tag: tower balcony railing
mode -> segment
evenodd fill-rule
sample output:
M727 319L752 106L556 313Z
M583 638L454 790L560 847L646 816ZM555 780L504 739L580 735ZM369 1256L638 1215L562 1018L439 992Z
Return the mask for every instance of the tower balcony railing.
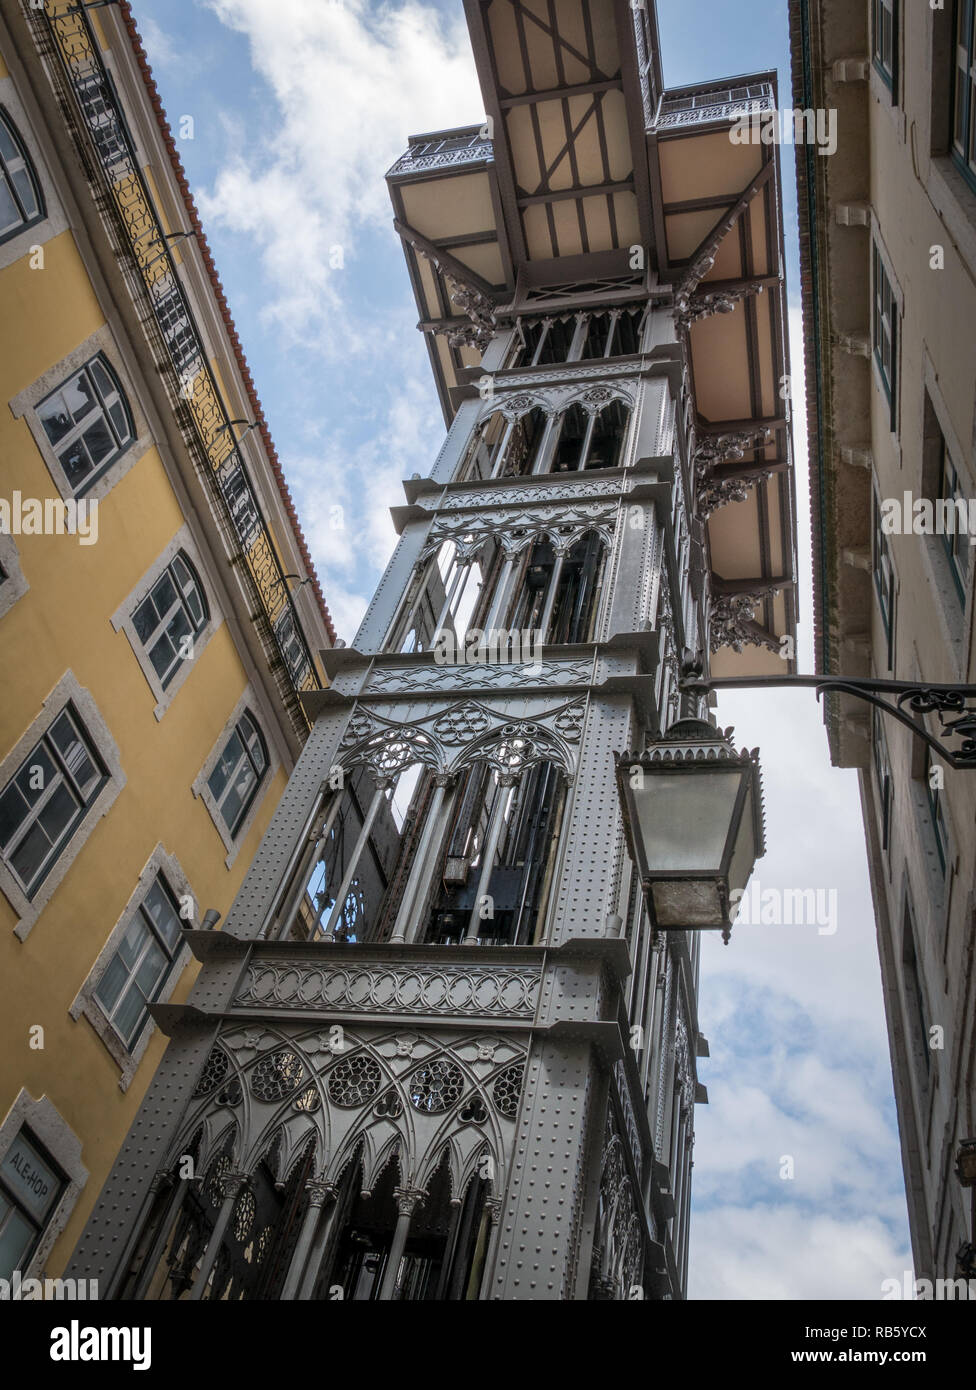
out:
M741 116L775 110L775 95L772 82L757 81L738 85L687 89L665 93L659 104L656 125L659 130L679 127L696 126L733 119Z
M481 134L485 127L474 126L410 138L407 150L387 172L387 179L401 179L435 170L485 162L493 159L493 142Z

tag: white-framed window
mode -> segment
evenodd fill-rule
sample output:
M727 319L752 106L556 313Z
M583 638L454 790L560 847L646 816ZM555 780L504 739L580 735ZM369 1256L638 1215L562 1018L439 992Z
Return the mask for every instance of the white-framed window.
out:
M95 997L113 1028L127 1048L132 1048L149 1019L148 1006L159 996L174 965L182 944L179 908L163 874L158 873L107 965L95 993Z
M890 838L893 786L890 758L882 713L877 707L872 706L872 740L873 758L879 802L881 846L886 852L890 847Z
M188 525L184 524L111 617L113 629L124 633L156 699L155 717L160 721L222 620L213 590Z
M149 659L164 689L171 683L186 655L187 648L206 626L209 616L208 605L198 576L188 556L182 550L171 561L132 616L133 626L148 654Z
M151 437L111 330L105 325L7 403L14 417L25 421L60 496L67 500L81 497L95 501L105 496L152 445Z
M36 412L70 487L76 496L84 495L134 439L134 430L127 400L113 369L103 354L99 354L85 363L37 405Z
M39 1277L52 1247L66 1225L78 1197L89 1175L81 1160L82 1145L49 1098L34 1099L27 1090L22 1088L0 1125L0 1278L9 1280L12 1273L19 1270L22 1280Z
M69 1011L75 1020L84 1014L120 1068L119 1089L127 1090L155 1029L148 1005L168 1002L191 956L181 929L197 924L197 904L179 862L159 843L146 864L133 891Z
M6 241L44 219L45 211L43 196L36 172L16 126L7 111L0 105L0 242Z
M89 693L69 670L43 703L42 712L0 764L0 888L19 917L14 934L24 940L102 816L108 812L125 783L117 746Z
M872 57L874 68L891 92L893 102L897 101L898 23L898 0L872 0Z
M956 0L953 75L951 141L951 154L972 189L976 190L976 0Z
M882 530L880 505L877 493L873 493L873 575L887 648L886 658L889 670L893 664L895 594L896 587L889 536Z
M949 452L945 439L941 436L937 498L947 504L945 515L955 517L953 528L943 530L941 540L948 563L955 591L961 605L966 605L970 565L970 536L967 529L959 524L961 517L968 516L968 499L960 482L959 475Z
M263 735L250 692L244 692L215 746L193 784L193 794L202 799L227 850L226 866L231 866L248 832L278 764L276 754Z
M876 242L872 245L872 285L873 303L872 326L872 348L882 388L889 406L891 429L895 431L897 419L897 378L899 307L884 259Z
M0 852L28 899L32 898L107 781L107 773L76 709L69 702L59 714L0 790Z
M218 757L215 765L208 778L208 787L216 805L231 835L236 835L248 811L259 786L268 770L269 762L265 741L252 715L245 710L237 720Z

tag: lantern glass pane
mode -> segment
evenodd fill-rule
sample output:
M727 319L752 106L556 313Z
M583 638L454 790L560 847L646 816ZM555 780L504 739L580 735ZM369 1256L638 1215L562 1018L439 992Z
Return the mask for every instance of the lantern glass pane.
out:
M745 798L737 837L733 850L729 873L729 891L744 890L755 864L757 849L755 835L753 799L754 795L754 784L750 777Z
M742 772L737 769L732 771L686 769L678 772L655 775L645 773L644 789L633 793L640 834L644 844L648 870L651 874L673 871L708 874L720 872Z

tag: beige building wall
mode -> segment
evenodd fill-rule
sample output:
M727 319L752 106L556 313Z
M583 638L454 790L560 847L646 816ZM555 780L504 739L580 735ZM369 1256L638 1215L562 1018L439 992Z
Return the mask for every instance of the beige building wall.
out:
M792 0L791 16L796 104L837 108L839 141L835 157L797 150L814 512L819 670L929 683L976 682L973 634L975 552L964 535L951 556L952 536L920 533L932 508L955 473L958 501L976 501L976 173L964 174L950 139L957 14L951 0L942 8L885 0L895 42L891 45L869 0ZM953 1173L959 1141L976 1134L976 898L976 770L953 770L900 723L857 701L833 699L826 715L834 762L859 769L917 1277L952 1277L958 1248L970 1238L968 1197Z

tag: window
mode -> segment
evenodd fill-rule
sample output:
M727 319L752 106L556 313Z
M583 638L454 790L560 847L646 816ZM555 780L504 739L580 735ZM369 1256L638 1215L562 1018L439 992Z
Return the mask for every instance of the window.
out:
M0 1279L9 1280L14 1270L26 1272L46 1226L67 1187L67 1179L29 1130L22 1127L0 1160Z
M131 1049L149 1019L148 1005L160 996L182 945L181 924L175 898L161 872L156 878L132 919L104 972L95 991L95 998L110 1023L127 1048Z
M873 499L873 573L887 645L887 664L890 669L892 664L895 590L895 576L891 557L889 536L882 530L880 505L876 493Z
M71 704L59 714L0 793L0 853L28 899L33 897L107 780L107 774Z
M888 850L890 843L890 828L893 787L889 753L883 720L879 710L875 705L872 709L872 736L873 758L879 797L881 841L882 848Z
M872 249L873 274L872 278L873 296L873 321L872 344L874 356L880 375L882 386L890 408L891 429L895 429L896 418L897 364L897 324L898 313L897 302L879 249L875 243Z
M891 90L893 101L897 99L897 46L898 0L872 0L872 54L874 66L882 79Z
M968 502L963 493L957 472L942 437L939 463L938 500L945 504L941 510L944 514L945 524L940 538L948 561L954 587L961 604L965 607L970 558L970 536L968 530Z
M132 420L124 394L105 357L101 353L87 362L62 385L37 405L36 412L70 487L76 495L83 494L110 466L134 439Z
M45 213L39 184L34 170L14 126L4 110L0 107L0 242L5 241L43 219Z
M256 791L268 768L268 755L264 740L253 719L247 712L243 712L239 717L208 778L208 788L231 835L236 835L254 799Z
M928 1013L920 973L915 928L912 912L906 900L904 912L902 950L903 982L907 1015L907 1031L916 1065L923 1085L927 1085L931 1059L930 1054L928 1028Z
M956 0L955 55L952 101L951 146L953 159L976 190L976 3L972 0Z
M206 626L210 615L199 578L185 553L180 551L166 567L148 594L135 610L132 619L134 628L164 689L168 686L180 668L181 662L191 656L193 640Z
M933 758L931 749L926 745L924 769L924 784L927 804L933 837L941 873L945 877L949 855L949 841L944 806L944 795L941 784L944 780L944 769Z

